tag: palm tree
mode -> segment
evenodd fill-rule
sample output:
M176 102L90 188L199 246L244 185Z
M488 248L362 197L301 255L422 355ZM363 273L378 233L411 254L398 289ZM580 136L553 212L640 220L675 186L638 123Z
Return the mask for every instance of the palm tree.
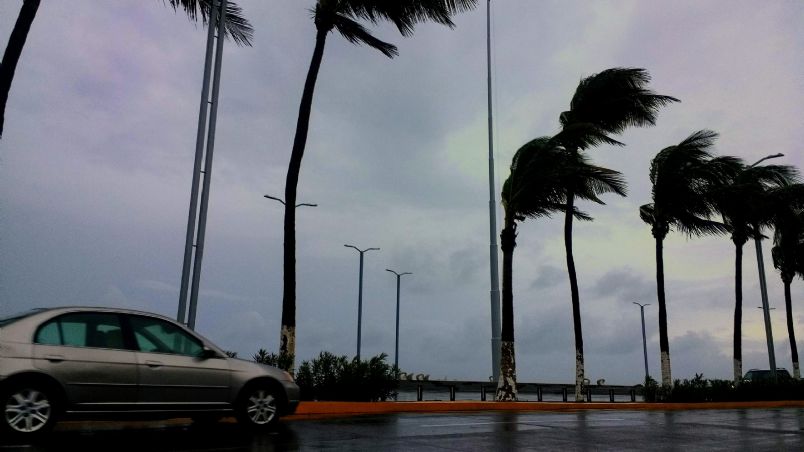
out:
M38 10L40 0L24 0L16 22L8 41L0 68L0 139L3 133L5 108L14 74L31 26ZM226 15L225 33L239 45L251 45L253 30L248 21L243 17L241 8L230 1L227 5ZM184 10L190 19L195 21L200 14L204 24L207 23L214 0L169 0L170 4L175 10L180 7Z
M715 211L712 193L733 171L733 167L738 164L737 158L729 157L714 158L707 150L714 144L717 134L711 131L703 130L694 133L677 145L668 147L660 151L652 161L650 171L650 178L652 185L652 203L640 207L640 218L651 226L655 240L657 292L658 299L662 384L668 386L672 384L664 284L663 253L663 241L672 227L690 236L728 232L726 226L709 218Z
M17 65L29 31L39 7L40 0L24 0L17 19L7 44L0 67L0 138L2 138L4 123L4 114L10 88Z
M731 235L731 239L735 246L735 297L733 351L733 373L735 384L743 380L741 343L742 331L742 268L743 246L750 239L761 238L761 228L770 225L773 219L773 212L768 207L768 192L794 183L796 171L793 167L784 165L748 165L738 160L735 173L729 182L715 191L716 207Z
M374 25L384 20L393 23L404 37L411 35L416 24L430 20L453 28L452 17L455 13L473 8L478 0L407 0L387 1L365 0L317 0L315 8L311 11L316 28L315 46L303 90L285 186L284 237L283 266L284 270L280 346L280 355L289 356L289 363L295 363L295 321L296 301L295 234L295 209L299 176L307 138L314 91L323 56L326 39L330 32L337 31L351 44L364 44L379 51L390 58L398 53L396 47L373 36L359 21L364 20Z
M669 96L659 95L647 89L650 77L646 70L634 68L611 68L581 80L572 98L569 111L563 112L560 116L562 132L559 136L562 143L570 153L575 154L592 146L602 143L623 145L608 136L620 133L630 126L654 126L658 112L662 106L679 100ZM567 266L570 282L576 355L576 382L575 393L576 401L582 401L584 377L584 358L578 283L574 260L572 242L572 224L575 198L577 194L569 187L567 194L567 207L565 215L564 236ZM594 141L586 139L590 134L595 137Z
M505 214L503 229L501 233L501 247L503 255L502 319L500 379L498 383L497 401L516 400L516 389L512 274L513 266L513 252L516 245L517 222L530 218L548 217L554 212L566 210L566 187L571 185L579 198L602 203L598 196L603 193L612 192L625 195L625 184L620 173L590 164L582 155L569 153L556 138L540 137L527 143L516 152L512 161L510 175L503 185L501 198ZM592 220L587 214L576 209L571 213L579 219Z
M801 202L797 203L799 207L794 207L786 200L781 200L780 209L774 217L775 232L774 237L774 245L772 252L774 267L779 270L784 287L787 326L794 374L795 379L800 379L800 369L793 322L792 307L791 284L797 270L803 265L800 261L804 258L801 254L802 249L801 245L804 238L804 212L801 208ZM785 192L799 191L800 184L788 187L794 190L784 190Z

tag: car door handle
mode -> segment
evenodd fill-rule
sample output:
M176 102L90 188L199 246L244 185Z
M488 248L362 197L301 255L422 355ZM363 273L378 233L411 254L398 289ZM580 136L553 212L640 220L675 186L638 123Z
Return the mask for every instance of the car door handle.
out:
M51 362L61 362L65 360L64 356L60 355L46 355L45 358L46 359Z
M146 360L145 363L147 365L150 367L155 368L161 367L163 364L163 363L158 361Z

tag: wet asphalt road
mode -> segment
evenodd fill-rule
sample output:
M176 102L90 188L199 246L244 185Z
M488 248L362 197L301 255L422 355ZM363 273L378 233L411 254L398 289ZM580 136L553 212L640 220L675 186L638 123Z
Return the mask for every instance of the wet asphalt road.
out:
M165 451L255 451L322 450L371 451L402 450L430 451L435 450L470 451L529 450L651 450L716 450L735 451L758 450L804 450L804 409L750 409L746 410L642 411L590 411L559 413L495 413L399 414L330 419L285 421L275 432L253 434L228 421L203 428L179 422L127 423L89 423L61 425L47 438L38 444L15 444L0 438L0 451L13 450L40 451L132 450L148 452Z

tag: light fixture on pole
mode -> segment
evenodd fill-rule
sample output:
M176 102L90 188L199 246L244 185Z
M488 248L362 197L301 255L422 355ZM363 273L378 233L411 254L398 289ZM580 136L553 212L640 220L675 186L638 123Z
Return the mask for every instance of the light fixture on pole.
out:
M358 314L357 337L357 351L356 356L359 362L361 355L361 335L362 313L362 297L363 275L363 271L364 253L373 250L380 250L380 248L369 248L362 250L353 245L345 244L344 247L352 248L358 251L360 256L359 271L359 282L358 305Z
M645 324L644 307L651 304L642 304L635 302L631 302L640 307L641 315L642 332L643 344L643 350L645 373L645 381L647 382L649 375L648 360L647 356L646 335Z
M398 371L399 344L399 330L400 308L400 280L402 276L407 275L412 275L412 272L405 272L399 273L395 271L390 269L385 270L392 273L396 276L396 314L395 355L395 359L394 366Z
M772 379L776 382L776 362L769 308L766 280L764 268L764 264L761 241L761 226L754 224L754 236L761 293L761 297L765 330L769 359L769 363ZM763 161L784 156L781 152L763 157L748 167L751 169Z

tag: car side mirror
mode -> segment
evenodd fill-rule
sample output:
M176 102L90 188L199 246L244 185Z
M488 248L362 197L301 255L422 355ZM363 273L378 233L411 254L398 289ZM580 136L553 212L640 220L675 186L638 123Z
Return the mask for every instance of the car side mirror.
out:
M204 346L201 353L199 357L203 360L214 358L218 357L218 353L214 350L206 346Z

